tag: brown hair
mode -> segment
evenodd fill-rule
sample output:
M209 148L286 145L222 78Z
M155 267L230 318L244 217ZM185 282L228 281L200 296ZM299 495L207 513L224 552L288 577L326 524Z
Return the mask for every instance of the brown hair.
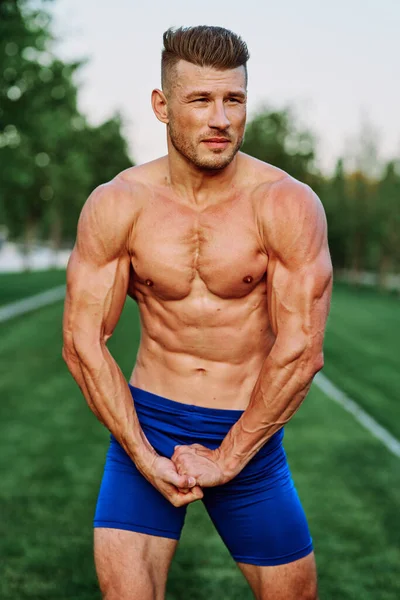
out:
M169 28L163 35L164 47L162 51L161 70L162 86L164 90L167 86L167 81L171 70L181 59L199 66L207 66L222 70L236 68L244 65L247 84L247 70L246 65L249 55L247 45L238 35L227 29L220 27L203 25L191 27Z

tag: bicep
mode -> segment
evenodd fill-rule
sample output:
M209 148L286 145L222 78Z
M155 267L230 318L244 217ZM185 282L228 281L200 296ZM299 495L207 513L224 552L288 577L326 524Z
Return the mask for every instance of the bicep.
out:
M100 265L83 259L80 255L79 250L75 247L70 258L67 271L67 288L64 317L64 339L76 348L85 346L89 348L104 342L111 336L121 314L127 294L129 279L129 256L122 256Z
M275 336L282 335L289 338L314 336L321 335L322 339L329 310L332 281L332 270L329 252L323 248L313 260L304 265L296 265L292 267L277 259L271 261L271 276L268 272L267 287L269 314L272 329Z
M329 309L332 275L332 268L327 239L327 228L325 214L320 200L310 188L290 179L277 185L269 201L265 204L264 219L267 234L266 239L270 258L268 267L267 288L271 326L276 336L283 333L299 337L312 335L324 329Z
M130 258L126 245L127 231L116 222L115 209L108 197L102 198L99 193L89 199L83 209L78 224L76 243L69 260L67 271L67 289L63 324L64 342L71 350L94 348L107 341L114 329L122 311L127 294L130 270Z

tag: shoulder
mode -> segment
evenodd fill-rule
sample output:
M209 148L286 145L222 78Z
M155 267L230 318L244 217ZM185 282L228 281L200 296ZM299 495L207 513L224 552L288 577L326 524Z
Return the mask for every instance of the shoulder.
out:
M259 225L266 252L288 257L295 255L300 258L306 255L311 256L320 251L322 247L327 245L327 226L324 208L317 194L307 185L286 174L274 181L262 182L256 189Z
M86 257L97 262L101 262L105 259L109 260L122 254L127 245L128 238L140 211L140 204L141 192L140 187L125 181L119 174L116 178L100 185L93 190L84 204L78 221L77 230L76 249L82 257Z
M255 199L260 206L261 211L270 209L274 211L284 211L297 205L307 207L318 206L322 209L322 205L314 191L306 184L289 175L286 171L270 164L240 152L242 162L241 167L241 171L246 173Z
M96 229L102 230L106 229L110 230L122 223L127 221L134 211L135 203L134 199L133 187L128 185L117 177L111 181L101 184L92 191L85 203L82 209L78 224L78 230L83 228Z
M267 221L266 226L271 221L275 226L284 220L287 224L292 226L299 225L305 225L304 221L311 222L324 214L323 206L317 195L310 186L299 181L288 175L286 175L272 183L268 182L261 184L257 190L258 194L261 213Z
M152 195L156 172L161 171L162 158L142 165L131 167L118 174L115 178L96 187L89 196L83 207L79 225L87 226L96 224L100 229L104 228L109 231L127 227L135 221L149 196Z

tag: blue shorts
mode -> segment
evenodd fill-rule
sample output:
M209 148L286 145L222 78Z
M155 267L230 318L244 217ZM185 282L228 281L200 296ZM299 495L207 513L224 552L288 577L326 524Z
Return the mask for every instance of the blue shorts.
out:
M276 565L291 562L307 555L314 549L306 519L293 482L282 443L284 433L283 428L276 432L238 475L225 485L204 489L204 505L222 539L236 562L260 565ZM144 478L112 434L94 518L94 526L129 530L178 540L183 526L187 507L175 507L168 501ZM159 454L171 458L175 445L199 443L213 449L218 447L229 430L244 411L198 407L178 402L150 393L130 385L136 411L142 428L149 441Z

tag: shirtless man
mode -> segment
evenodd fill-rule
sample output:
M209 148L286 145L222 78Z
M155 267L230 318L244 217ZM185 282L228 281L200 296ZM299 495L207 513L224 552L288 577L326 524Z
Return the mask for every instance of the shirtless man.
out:
M78 225L77 240L68 265L63 356L92 411L112 434L94 520L95 565L105 600L161 600L164 596L168 570L180 535L187 505L201 498L221 536L259 600L316 600L317 580L312 538L290 473L282 444L283 428L304 401L314 375L323 365L323 337L329 307L332 275L323 207L313 191L281 170L239 152L245 129L248 51L242 39L223 28L204 26L166 31L162 61L162 88L152 92L152 104L156 117L167 126L168 156L126 171L93 191L83 208ZM127 295L138 303L141 322L141 341L132 375L127 382L106 346L118 321Z

